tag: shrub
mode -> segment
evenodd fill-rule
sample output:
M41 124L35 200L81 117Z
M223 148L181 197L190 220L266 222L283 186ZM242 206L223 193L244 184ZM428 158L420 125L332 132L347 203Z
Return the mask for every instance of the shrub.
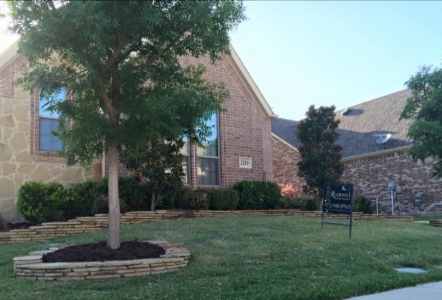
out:
M364 196L359 196L355 198L353 207L353 211L358 212L362 212L365 214L372 214L373 212L372 204L371 201Z
M81 216L89 216L92 214L92 210L94 203L97 199L101 197L102 189L101 183L97 182L87 181L82 183L74 184L72 186L65 190L63 197L57 197L56 202L57 208L61 210L65 219L72 219Z
M301 200L302 199L289 196L282 196L279 200L277 206L277 208L282 209L300 209L301 207Z
M292 186L294 185L288 185L281 183L277 185L280 187L281 191L281 195L284 196L289 196L294 197L298 196L299 192L300 191Z
M317 199L301 198L301 210L311 211L315 211L319 209Z
M272 209L276 208L278 201L281 197L281 193L280 189L277 184L272 182L254 181L242 181L236 183L233 187L234 190L238 191L239 197L238 209Z
M182 198L178 203L178 207L181 209L202 210L207 210L209 206L206 192L202 190L186 190Z
M0 229L4 229L5 227L5 226L2 216L1 211L0 214Z
M108 207L109 201L108 196L102 195L99 196L101 197L96 198L93 203L92 207L91 212L92 215L99 214L107 214L108 212ZM120 199L120 210L122 213L128 211L128 207L123 199Z
M181 208L181 204L180 204L184 196L188 189L178 186L177 186L172 189L163 193L163 198L155 205L156 209L174 209ZM150 207L151 200L150 195L148 199L149 207Z
M121 212L143 210L147 209L149 207L149 203L146 203L147 197L143 197L143 189L143 185L138 182L135 178L131 177L119 177L118 182L119 188L120 208ZM108 177L104 177L102 180L102 195L108 198Z
M57 209L57 197L63 196L64 192L64 188L61 184L57 183L27 182L21 186L18 193L18 198L17 207L21 215L29 221L36 224L53 221L55 220L55 213Z
M239 201L239 193L235 190L207 190L206 193L208 197L209 209L214 210L235 210L238 205Z

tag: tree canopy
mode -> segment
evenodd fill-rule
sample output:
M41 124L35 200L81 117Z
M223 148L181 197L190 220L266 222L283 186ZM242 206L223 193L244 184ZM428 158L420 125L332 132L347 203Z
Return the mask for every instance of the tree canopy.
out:
M312 104L306 113L306 118L300 121L298 125L297 138L301 143L299 150L301 159L298 163L298 175L306 180L306 184L303 188L303 191L308 194L315 194L321 197L323 189L325 183L334 183L339 181L343 173L344 168L341 162L342 154L342 147L336 143L339 136L337 129L340 121L335 118L335 106L315 108Z
M29 65L18 82L30 90L38 90L41 97L49 99L48 110L58 112L60 116L59 126L56 132L63 142L68 164L78 163L86 167L95 159L107 152L109 171L109 232L108 247L119 248L118 158L117 153L122 145L128 145L137 150L154 138L188 136L192 141L200 143L210 134L210 128L203 123L215 112L221 110L221 102L229 96L222 84L216 85L207 83L202 77L205 70L203 66L182 67L179 63L179 57L208 55L214 63L222 53L229 53L229 31L245 19L243 4L239 1L208 0L204 1L58 1L42 0L38 1L9 1L12 19L11 30L20 35L19 50L29 61ZM69 93L69 100L50 97L65 88Z
M400 119L411 119L412 123L408 131L408 137L412 140L413 144L410 154L414 161L425 161L426 158L433 157L437 159L436 163L432 166L432 175L436 177L442 178L442 83L442 70L438 68L434 68L425 66L406 82L406 86L412 91L412 96L408 99L405 107L401 113Z

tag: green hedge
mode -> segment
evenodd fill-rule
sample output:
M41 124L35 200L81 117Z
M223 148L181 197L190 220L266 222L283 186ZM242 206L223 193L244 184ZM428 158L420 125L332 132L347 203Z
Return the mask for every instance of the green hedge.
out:
M27 182L21 186L18 193L18 198L17 207L20 214L30 222L38 224L55 220L58 208L57 205L59 197L63 197L64 193L64 189L62 185L58 183Z
M208 198L206 192L203 190L194 190L186 189L181 199L177 204L179 209L188 210L207 210L209 206Z
M373 213L373 209L371 201L364 196L359 196L355 198L353 207L353 211L358 212L362 212L365 214L371 214Z
M318 210L317 199L298 197L284 196L279 199L277 206L277 208L282 209L298 209L308 211L314 211Z
M237 208L241 210L254 209L275 209L281 196L281 192L279 186L275 183L271 182L257 181L243 181L236 183L233 187L239 194L239 202Z
M208 196L209 206L209 210L234 210L237 208L239 201L239 193L235 190L207 190L206 192Z

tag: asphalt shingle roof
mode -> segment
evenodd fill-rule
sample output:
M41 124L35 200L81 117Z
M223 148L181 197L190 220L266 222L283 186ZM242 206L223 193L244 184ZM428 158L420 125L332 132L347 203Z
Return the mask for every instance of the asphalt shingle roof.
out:
M338 129L340 136L338 142L343 148L343 158L347 157L365 154L404 146L412 144L407 137L408 129L412 121L408 120L403 120L399 121L399 116L405 105L407 100L411 95L411 91L407 90L403 90L398 92L350 107L350 111L347 115L342 115L342 110L336 111L336 116L341 122ZM301 145L296 136L298 121L277 118L272 121L272 132L295 147L299 147ZM391 138L383 145L376 144L376 134L387 134L391 134Z

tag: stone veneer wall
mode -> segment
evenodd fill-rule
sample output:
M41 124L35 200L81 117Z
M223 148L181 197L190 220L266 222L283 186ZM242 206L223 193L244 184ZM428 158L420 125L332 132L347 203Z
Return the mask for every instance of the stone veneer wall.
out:
M425 163L419 162L415 163L409 156L409 150L403 150L371 157L349 160L344 160L345 168L343 180L354 184L355 196L362 195L366 196L375 205L375 199L378 198L379 210L385 213L391 213L391 205L390 192L387 186L388 181L393 181L404 188L403 193L398 195L402 213L409 214L424 214L434 212L442 212L442 180L430 176L430 170L434 161L433 159L428 159ZM413 200L417 198L421 199L423 204L419 207L413 207ZM399 206L395 197L395 214L399 213Z
M19 221L20 217L16 207L17 193L21 185L27 181L58 182L67 185L88 180L96 180L101 178L101 163L96 163L90 171L79 167L67 167L64 158L59 157L54 153L38 151L38 139L39 135L38 128L38 100L38 93L29 94L19 87L15 87L13 83L19 72L26 63L26 59L21 56L17 56L0 71L0 210L3 220L7 222Z
M273 156L273 181L277 183L289 184L294 186L302 194L302 188L305 184L305 180L298 176L298 171L297 162L301 159L299 151L282 140L274 135L273 135L271 139Z
M46 253L57 251L59 248L52 248L47 251L39 251L31 252L28 256L18 257L14 257L14 272L17 278L32 280L59 281L82 280L107 279L114 278L140 277L179 270L187 265L190 258L190 252L181 244L171 244L166 241L150 241L148 242L163 247L166 253L157 258L116 261L90 262L69 262L47 263L42 263L42 256Z

